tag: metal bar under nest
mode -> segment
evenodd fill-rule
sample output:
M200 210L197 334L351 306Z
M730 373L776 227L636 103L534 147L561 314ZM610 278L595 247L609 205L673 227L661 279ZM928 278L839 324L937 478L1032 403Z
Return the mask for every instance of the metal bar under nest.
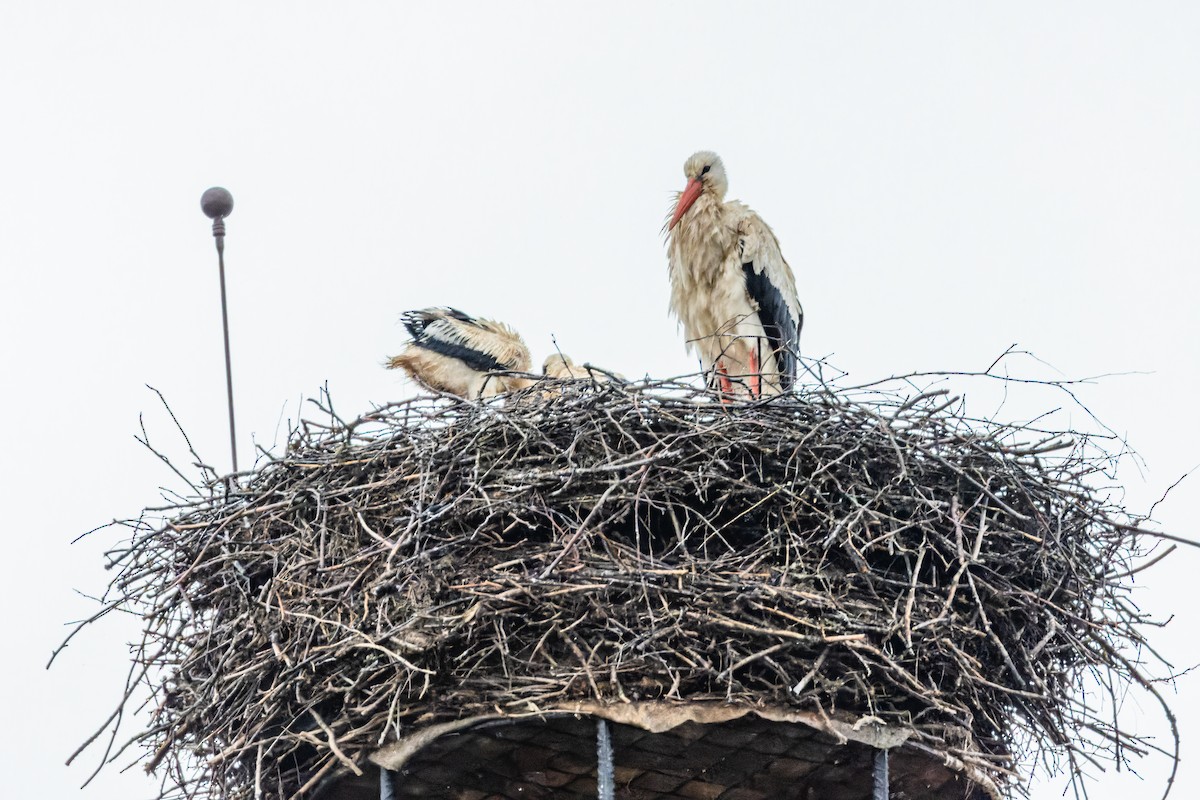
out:
M385 768L380 768L380 800L395 800L396 797L393 780L394 772Z
M889 800L889 758L887 749L878 749L875 754L874 759L872 800Z
M598 800L614 800L614 781L613 750L607 721L600 717L597 721L597 780Z

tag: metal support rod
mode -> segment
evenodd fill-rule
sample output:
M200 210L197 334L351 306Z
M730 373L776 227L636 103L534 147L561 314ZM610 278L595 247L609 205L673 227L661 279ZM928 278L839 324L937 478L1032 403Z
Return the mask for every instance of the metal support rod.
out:
M380 768L380 800L395 800L394 775L392 771L385 768Z
M225 365L227 384L227 398L229 422L232 468L234 473L238 472L238 468L231 367L230 337L229 332L225 275L223 256L224 247L223 222L222 218L217 218L214 222L214 235L216 239L219 263L220 282ZM223 232L217 235L216 230L219 224Z
M875 752L874 760L872 800L889 800L889 758L887 749L880 749Z
M614 783L613 750L607 721L602 718L597 718L597 754L598 758L597 771L597 780L598 800L614 800Z
M212 228L218 254L226 379L232 470L236 474L238 469L232 383L231 356L224 260L223 261L225 228L224 219L232 212L233 202L231 194L221 187L212 187L202 195L201 201L202 211L213 220Z

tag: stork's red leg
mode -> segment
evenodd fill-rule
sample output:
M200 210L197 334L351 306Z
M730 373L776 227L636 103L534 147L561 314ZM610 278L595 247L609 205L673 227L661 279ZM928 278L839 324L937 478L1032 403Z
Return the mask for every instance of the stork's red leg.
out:
M723 362L718 361L716 366L717 374L723 396L721 401L726 403L731 402L733 393L733 386Z
M761 376L759 360L756 352L751 351L749 355L750 387L751 397L756 398L761 398Z

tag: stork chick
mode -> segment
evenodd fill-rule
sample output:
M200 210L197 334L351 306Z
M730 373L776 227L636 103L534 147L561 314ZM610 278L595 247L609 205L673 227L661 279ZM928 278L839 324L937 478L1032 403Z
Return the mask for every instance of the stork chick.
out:
M546 357L542 366L542 374L548 378L557 379L575 379L588 378L589 374L587 370L577 366L571 357L557 352Z
M402 369L424 388L454 395L464 399L481 399L530 386L530 379L497 373L530 371L531 361L529 350L518 333L501 322L474 318L454 308L430 308L405 312L401 318L412 339L401 354L390 358L386 364L389 369Z
M601 383L615 379L619 381L625 381L624 377L620 374L598 367L589 368L577 365L569 355L556 352L546 357L543 363L542 372L544 376L554 379L588 379Z
M750 397L789 391L796 381L799 335L804 320L792 271L784 259L774 233L756 213L739 201L723 201L728 186L723 162L714 152L698 151L684 165L686 188L679 194L667 226L669 234L668 255L671 286L671 310L683 326L689 349L699 354L705 370L714 372L724 394L732 395L734 378L747 378Z

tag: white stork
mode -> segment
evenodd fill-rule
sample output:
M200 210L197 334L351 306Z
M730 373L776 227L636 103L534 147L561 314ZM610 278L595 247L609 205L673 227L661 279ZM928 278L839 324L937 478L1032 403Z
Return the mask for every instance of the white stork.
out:
M542 375L552 379L580 379L589 377L588 370L578 366L568 355L557 352L546 356L542 366Z
M590 386L601 383L606 383L611 380L624 381L623 375L598 368L577 365L570 356L558 351L547 356L543 362L542 373L545 378L557 381L573 380L571 381L588 380ZM564 393L564 387L560 385L553 388L541 391L540 396L544 399L552 398Z
M691 156L684 165L687 187L680 193L668 223L672 313L681 321L690 348L698 353L706 371L713 370L725 395L733 392L732 378L747 377L751 397L790 391L796 378L799 336L804 319L792 271L784 259L775 235L760 217L740 201L723 202L728 182L721 159L713 152L700 151Z
M401 368L421 385L431 390L448 393L466 399L485 398L530 386L530 379L497 373L530 371L531 361L529 350L518 333L504 323L474 318L454 308L430 308L402 313L402 321L413 339L401 354L390 358L386 364L389 369Z
M560 352L556 352L547 356L543 363L542 374L550 379L590 379L597 382L608 382L612 377L623 382L624 377L617 373L595 367L591 368L577 365L571 357Z

